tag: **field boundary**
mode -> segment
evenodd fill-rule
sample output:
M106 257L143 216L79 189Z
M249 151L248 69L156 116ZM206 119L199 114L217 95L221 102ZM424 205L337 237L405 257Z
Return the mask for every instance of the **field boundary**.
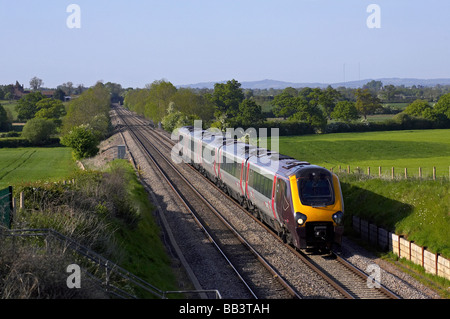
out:
M445 258L438 253L431 253L426 247L422 247L414 243L414 241L409 241L402 236L396 234L369 222L357 216L352 216L352 229L359 234L362 239L385 250L392 252L401 258L403 258L423 267L426 272L450 280L450 260Z
M419 167L415 170L418 174L411 173L415 171L412 169L395 167L393 166L389 167L389 171L386 170L386 167L380 166L374 168L372 167L367 167L365 168L357 166L352 169L350 165L344 166L340 165L337 167L334 166L330 168L330 172L340 173L344 173L356 175L370 179L371 178L376 178L390 180L406 180L410 179L431 180L444 180L450 181L450 166L448 167L448 171L445 172L436 170L438 169L434 165L431 169L427 167ZM430 173L423 173L429 170L432 172Z

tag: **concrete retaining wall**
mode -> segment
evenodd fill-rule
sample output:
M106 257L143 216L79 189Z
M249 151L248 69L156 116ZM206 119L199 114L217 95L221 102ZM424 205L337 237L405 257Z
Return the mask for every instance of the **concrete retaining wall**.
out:
M359 218L359 217L353 215L352 223L352 227L356 232L360 234L361 238L385 250L391 251L397 255L423 267L426 272L443 277L450 280L450 260L443 257L438 254L433 253L411 241L409 241L403 237L395 234Z

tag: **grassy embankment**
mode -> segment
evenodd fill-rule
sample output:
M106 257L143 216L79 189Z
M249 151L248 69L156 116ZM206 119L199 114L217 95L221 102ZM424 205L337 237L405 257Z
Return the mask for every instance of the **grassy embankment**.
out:
M176 280L171 267L171 262L160 239L160 230L156 224L152 214L153 208L143 187L139 182L131 165L125 161L113 161L105 172L80 172L71 158L70 148L48 148L2 149L0 153L0 187L13 186L16 192L25 191L26 210L20 212L14 219L13 228L51 228L66 235L117 263L122 267L162 290L177 290ZM74 261L63 261L62 256L36 254L34 245L16 252L9 258L8 252L13 251L5 244L3 258L0 267L0 285L5 297L20 298L32 298L99 297L94 290L86 291L87 295L77 295L69 294L65 281L68 275L63 268ZM63 185L54 181L75 178L76 184ZM153 297L139 289L131 292L143 297ZM23 275L30 279L24 282ZM21 269L26 275L20 274Z
M414 240L418 245L427 246L429 250L440 253L450 259L450 186L448 178L450 162L450 130L422 130L420 131L405 131L333 134L289 137L280 137L280 152L287 155L335 170L341 165L343 169L350 165L353 169L359 166L364 173L371 166L373 175L378 175L378 166L382 166L384 174L389 177L392 165L400 175L406 166L409 175L417 175L419 166L423 168L423 174L430 176L434 165L437 169L437 176L446 176L435 181L414 179L369 179L363 176L341 174L342 184L347 216L357 215L404 235L410 240Z

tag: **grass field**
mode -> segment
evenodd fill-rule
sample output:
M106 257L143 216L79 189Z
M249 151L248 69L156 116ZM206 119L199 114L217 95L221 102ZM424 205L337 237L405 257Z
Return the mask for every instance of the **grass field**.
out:
M13 120L13 121L17 120L17 116L18 114L15 108L17 103L17 101L14 101L0 100L0 103L5 109L6 110L10 112L12 116Z
M437 176L447 177L436 181L414 179L406 180L398 179L394 180L361 178L357 175L340 175L347 216L356 215L401 234L421 245L429 247L430 251L439 252L449 259L450 255L450 186L449 182L450 150L450 129L444 130L427 130L351 133L280 137L280 152L298 159L336 170L340 166L345 170L349 164L353 170L360 166L365 173L367 168L371 166L371 175L378 175L378 166L383 166L383 173L388 176L393 166L400 176L407 167L409 176L417 175L419 166L423 168L423 176L431 175L433 165L437 170Z
M374 174L378 174L378 166L382 167L383 174L389 175L393 166L398 174L404 174L404 168L408 169L408 175L417 175L420 166L424 175L431 175L433 166L437 169L437 176L449 177L450 155L450 129L443 130L427 130L351 133L344 133L317 135L296 136L280 137L280 153L315 164L336 170L340 166L345 170L349 164L352 170L359 167L365 171L369 166Z
M4 148L0 150L0 188L2 188L22 182L28 182L42 180L54 181L63 179L67 177L76 169L76 165L72 159L71 148L59 147L48 148L42 147L40 148Z

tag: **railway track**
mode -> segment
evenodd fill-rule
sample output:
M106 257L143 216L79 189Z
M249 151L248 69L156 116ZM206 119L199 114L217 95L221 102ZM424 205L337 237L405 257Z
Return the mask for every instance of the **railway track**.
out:
M117 111L122 120L141 147L142 151L146 153L147 157L176 194L185 207L189 210L199 226L234 271L241 281L247 287L250 298L276 299L301 298L296 292L264 258L227 222L216 208L212 205L194 188L190 184L170 161L159 151L157 146L148 138L140 128L142 123L132 123L131 119L123 116L123 111Z
M334 252L325 255L312 253L307 253L300 251L289 245L285 245L288 249L325 280L345 298L350 299L369 299L390 298L395 299L399 297L381 285L378 289L370 286L367 284L371 279L368 275L350 264ZM174 142L149 127L148 123L141 120L136 120L139 122L138 126L144 129L148 135L151 135L153 140L158 140L161 147L166 149L169 153L174 144ZM272 230L245 210L236 202L226 194L219 190L225 196L239 209L257 222L276 238L280 242L282 241ZM271 270L272 276L279 278L283 277L275 271L277 270ZM201 175L204 179L205 183L209 183L212 187L216 187L213 183ZM291 296L300 297L296 295L291 292ZM282 285L289 286L286 282ZM291 288L294 293L296 288ZM197 171L189 165L192 170Z

